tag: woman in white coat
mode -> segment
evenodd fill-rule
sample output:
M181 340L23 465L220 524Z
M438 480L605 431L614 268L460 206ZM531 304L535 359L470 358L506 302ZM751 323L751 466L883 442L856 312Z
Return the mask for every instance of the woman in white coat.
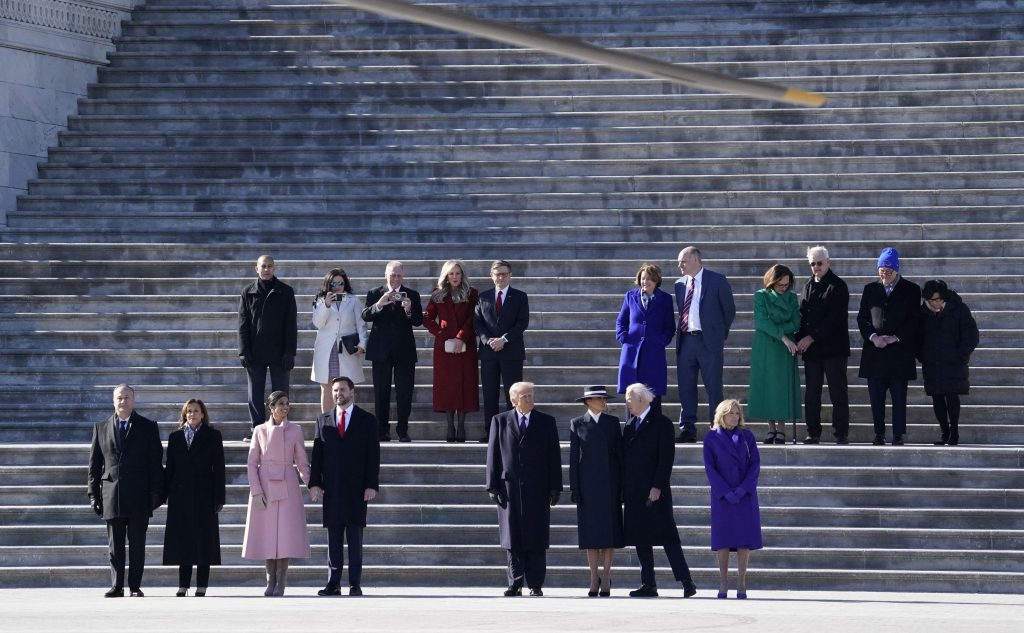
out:
M367 342L366 322L360 317L363 307L361 300L354 293L346 273L340 269L333 269L325 275L318 293L314 299L312 321L318 331L314 344L311 380L321 385L321 405L324 412L332 409L334 404L330 388L331 379L345 375L357 384L363 382L362 364Z

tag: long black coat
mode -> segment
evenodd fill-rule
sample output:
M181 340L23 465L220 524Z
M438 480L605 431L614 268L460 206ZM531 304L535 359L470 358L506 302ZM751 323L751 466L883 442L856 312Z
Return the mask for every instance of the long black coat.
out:
M621 548L624 544L622 530L621 473L622 438L619 418L603 413L596 424L590 414L570 420L570 489L579 499L577 506L578 541L581 549Z
M507 507L497 509L501 548L516 550L536 550L549 548L550 516L550 495L563 489L559 441L555 418L535 409L531 412L529 426L523 435L519 430L517 413L514 409L494 416L491 422L487 458L486 487L489 492L501 493L508 500Z
M405 286L400 286L400 291L406 292L411 304L410 314L406 315L400 304L396 302L375 313L372 308L389 289L385 284L370 291L366 297L362 318L371 324L366 351L366 359L372 362L377 361L390 360L397 364L414 364L418 360L416 343L413 328L423 324L423 310L419 293Z
M344 438L339 438L335 409L317 417L312 455L309 487L320 487L324 490L323 507L323 527L355 526L366 527L367 505L363 493L367 489L379 490L380 453L378 439L376 417L355 405Z
M219 565L221 561L218 516L217 511L225 504L225 463L222 434L203 423L196 432L190 448L187 444L183 428L172 432L168 439L165 481L167 496L167 515L163 555L163 565L191 565L196 564Z
M297 308L293 288L274 277L272 287L266 295L259 292L259 281L254 282L243 289L240 295L238 313L238 340L240 357L250 357L257 363L276 364L281 363L284 357L295 357L297 345Z
M926 394L930 396L940 395L965 394L969 393L969 362L970 356L979 343L979 331L975 320L969 308L955 292L950 291L943 310L936 314L923 305L921 309L921 325L918 357L921 361Z
M863 348L858 376L864 378L911 380L917 378L915 353L917 344L917 334L920 318L921 290L919 286L901 276L889 296L886 296L882 283L878 281L867 284L864 289L857 318L858 326L863 339ZM873 334L898 336L899 342L879 349L869 339Z
M129 419L130 427L123 450L118 450L115 427L115 415L94 425L90 454L90 462L88 480L88 497L101 498L103 505L103 519L152 517L154 499L163 497L163 449L156 422L133 412Z
M673 423L665 416L649 412L637 431L632 424L628 422L623 430L623 469L622 482L624 506L624 535L626 545L664 545L681 543L674 517L671 489L671 477L675 451ZM659 500L650 506L646 504L652 487L662 491Z
M803 288L800 304L801 326L796 336L797 341L809 334L815 341L802 355L805 360L819 361L839 357L849 357L851 352L848 321L849 299L849 291L846 282L829 270L820 282L815 282L814 277L810 277Z

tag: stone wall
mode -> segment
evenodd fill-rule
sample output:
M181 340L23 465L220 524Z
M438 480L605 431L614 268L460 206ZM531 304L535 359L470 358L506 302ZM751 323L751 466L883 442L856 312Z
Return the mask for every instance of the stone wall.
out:
M106 54L113 49L112 38L120 33L121 23L140 0L0 0L0 225L6 224L6 213L14 209L17 196L25 193L27 180L36 176L37 164L45 158L48 148L56 145L58 132L66 128L67 117L75 111L77 100L85 95L87 85L96 79L96 67L106 62Z

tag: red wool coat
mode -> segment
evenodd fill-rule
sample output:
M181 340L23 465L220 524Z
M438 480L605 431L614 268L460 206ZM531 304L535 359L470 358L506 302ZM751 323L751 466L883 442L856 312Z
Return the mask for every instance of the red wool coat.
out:
M455 304L448 295L440 304L430 299L424 314L423 325L435 337L433 348L433 408L435 412L454 410L469 412L479 412L477 348L474 326L474 312L478 299L477 289L472 289L468 301ZM465 352L458 354L445 353L444 341L456 338L466 343Z

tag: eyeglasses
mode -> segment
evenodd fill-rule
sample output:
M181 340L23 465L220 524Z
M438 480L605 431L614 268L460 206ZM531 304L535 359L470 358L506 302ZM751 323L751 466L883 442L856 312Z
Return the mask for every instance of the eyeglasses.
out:
M509 272L492 272L491 274L493 277L502 278L508 277L512 274Z
M332 281L329 283L330 287L340 287L344 286L344 282L342 281Z
M819 267L824 265L824 261L813 261L808 264L812 267Z

